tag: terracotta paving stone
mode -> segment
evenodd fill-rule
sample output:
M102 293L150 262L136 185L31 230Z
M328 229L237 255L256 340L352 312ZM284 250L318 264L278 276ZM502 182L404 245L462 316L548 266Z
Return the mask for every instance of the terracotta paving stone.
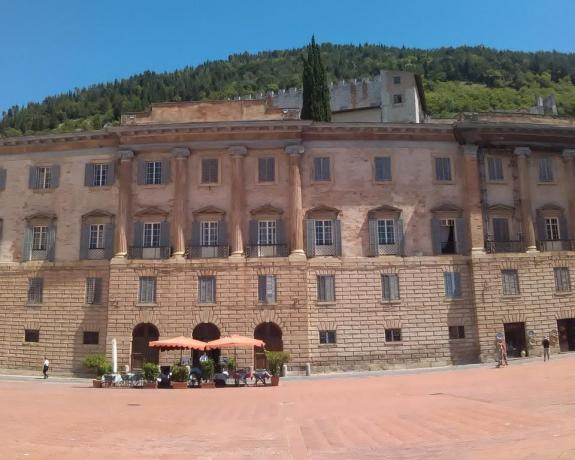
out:
M61 384L50 381L0 381L2 428L0 432L1 459L98 459L107 458L202 459L381 459L575 459L575 355L546 362L515 364L503 369L482 367L410 374L282 381L280 387L188 390L163 390L91 389L80 383Z

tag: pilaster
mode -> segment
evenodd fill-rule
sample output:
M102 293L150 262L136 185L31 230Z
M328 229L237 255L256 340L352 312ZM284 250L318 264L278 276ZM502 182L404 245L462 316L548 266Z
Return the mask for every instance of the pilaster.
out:
M300 163L304 150L303 145L299 144L285 146L285 151L289 158L289 186L290 190L289 197L289 240L291 249L290 258L295 259L305 258L303 235L303 214L302 191Z
M191 151L187 148L179 147L171 150L175 158L175 176L174 199L173 217L174 237L174 256L179 257L183 257L185 253L185 239L186 217L186 207L188 191L187 183L188 173L188 159Z
M119 189L118 210L116 218L115 251L115 257L126 257L128 253L128 236L129 222L131 210L132 192L132 167L134 152L130 150L120 150L118 153L120 163L118 176L119 182Z
M481 201L480 180L478 160L478 145L467 144L463 146L464 192L465 203L464 208L464 215L466 223L470 236L471 254L485 254L484 229Z
M529 168L529 159L531 152L530 147L515 147L514 152L518 159L518 171L520 191L521 212L523 237L527 247L527 252L532 252L537 251L533 215L532 211Z
M227 151L232 156L232 184L230 208L230 235L231 257L242 257L244 252L243 241L243 219L245 198L244 175L244 159L247 154L247 148L244 146L230 146Z
M569 238L573 240L575 237L575 149L563 149L562 155L565 161L565 175L567 179L568 193L569 229Z

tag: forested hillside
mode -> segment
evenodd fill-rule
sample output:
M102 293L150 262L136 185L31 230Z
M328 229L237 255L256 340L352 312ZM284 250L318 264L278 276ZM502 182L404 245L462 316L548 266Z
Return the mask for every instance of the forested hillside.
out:
M575 55L555 52L542 52L532 53L496 50L483 47L464 47L427 50L368 45L344 45L322 44L321 48L322 56L330 80L368 77L377 74L380 69L397 69L420 73L424 79L429 111L433 117L450 117L462 111L480 111L497 109L515 110L529 108L537 95L556 94L560 115L575 115ZM122 112L147 110L151 102L229 98L262 91L301 86L302 62L303 49L293 49L252 54L245 53L231 56L226 60L207 62L201 65L167 73L148 72L125 79L74 90L62 95L48 97L40 103L32 103L24 107L12 107L2 114L0 125L0 136L10 136L47 131L63 132L78 129L101 129L104 125L117 123Z

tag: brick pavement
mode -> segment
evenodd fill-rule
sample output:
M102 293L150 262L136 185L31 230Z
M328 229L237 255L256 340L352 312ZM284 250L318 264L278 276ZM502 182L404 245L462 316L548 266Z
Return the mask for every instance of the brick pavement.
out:
M0 382L0 399L2 403L3 427L0 431L1 459L31 458L100 459L105 455L115 458L208 459L328 459L375 458L406 459L575 459L575 401L571 384L575 375L575 356L544 363L534 362L497 369L483 367L439 372L338 379L284 381L279 388L238 388L207 390L95 390L77 382L62 384L40 381Z

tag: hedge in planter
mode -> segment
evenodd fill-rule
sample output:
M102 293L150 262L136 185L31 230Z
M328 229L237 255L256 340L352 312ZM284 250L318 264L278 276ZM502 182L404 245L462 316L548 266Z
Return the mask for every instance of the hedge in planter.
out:
M203 380L206 381L212 381L215 373L215 364L213 360L214 359L209 358L206 360L201 362L202 376Z
M97 354L88 355L84 358L82 362L83 366L93 371L98 379L102 377L103 375L112 372L112 364L108 361L103 353L95 353Z
M147 384L151 387L152 383L155 386L157 382L157 378L158 378L160 374L160 369L158 364L148 362L143 365L143 370L144 378Z
M272 376L272 385L276 386L279 382L279 378L281 375L283 365L290 361L290 357L289 353L281 351L266 351L265 354L267 362L268 369Z

